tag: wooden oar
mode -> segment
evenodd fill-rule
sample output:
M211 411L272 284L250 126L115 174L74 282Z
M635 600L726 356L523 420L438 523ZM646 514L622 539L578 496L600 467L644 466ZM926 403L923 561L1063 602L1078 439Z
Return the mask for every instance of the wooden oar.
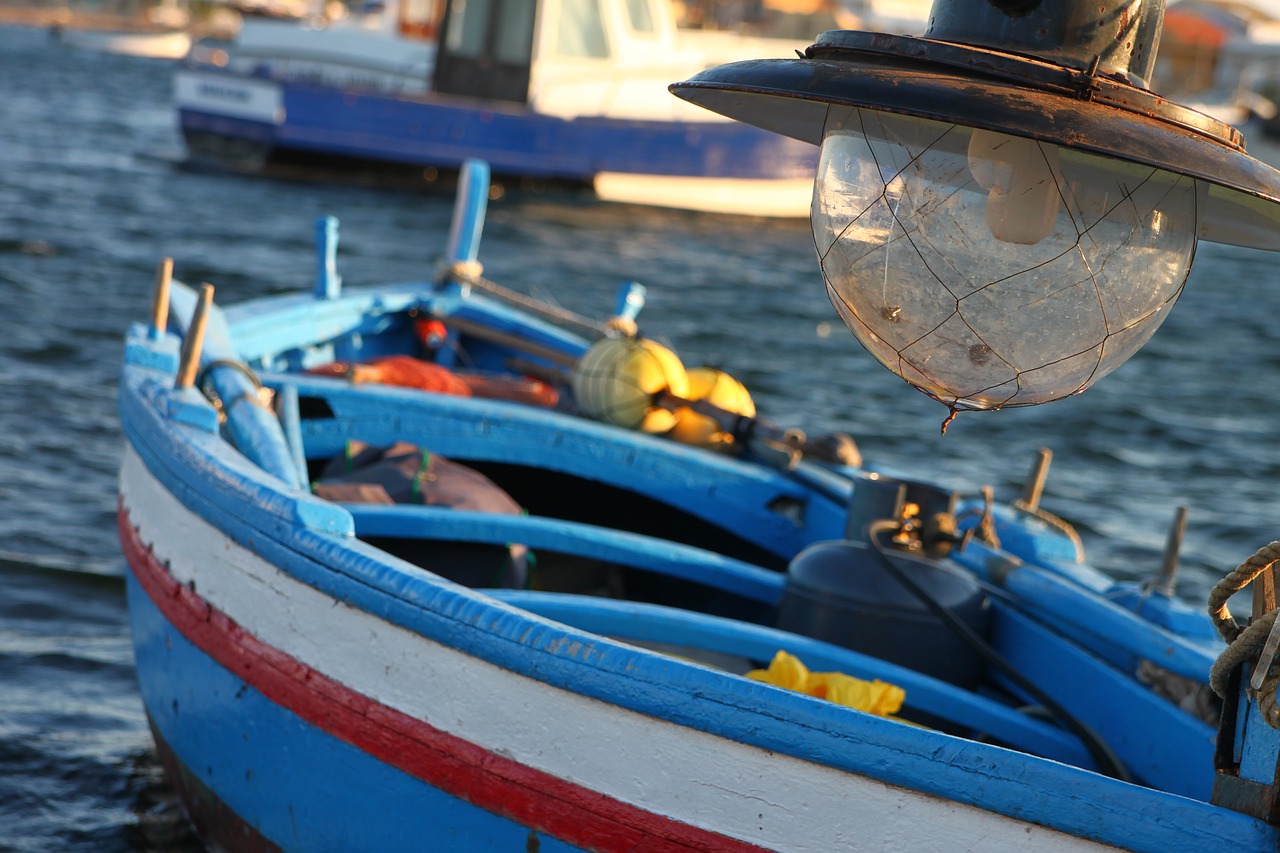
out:
M654 397L654 405L674 411L680 408L688 408L712 419L726 432L774 464L781 463L784 468L794 468L802 456L829 463L858 467L863 460L853 437L842 433L830 433L809 438L803 430L792 427L782 427L758 416L746 416L726 410L704 399L691 400L663 391Z
M436 315L437 319L461 333L515 350L524 352L532 357L546 360L564 370L550 369L545 366L528 362L528 369L520 371L539 378L544 378L535 371L547 371L552 377L551 381L562 382L568 385L567 371L572 369L578 361L578 356L550 346L531 341L521 336L495 329L478 322L451 315L443 316Z

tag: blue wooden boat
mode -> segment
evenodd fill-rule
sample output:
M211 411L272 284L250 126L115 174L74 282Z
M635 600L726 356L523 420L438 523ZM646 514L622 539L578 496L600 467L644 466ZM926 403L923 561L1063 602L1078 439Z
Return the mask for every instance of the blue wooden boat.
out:
M489 169L475 160L464 168L442 276L428 283L342 289L330 229L321 222L315 291L215 309L210 285L188 289L162 263L150 322L130 331L121 386L124 452L119 515L143 696L160 753L198 830L216 848L689 850L974 849L1276 850L1280 843L1280 630L1275 589L1280 542L1263 548L1215 586L1205 613L1173 597L1178 523L1160 576L1144 584L1117 583L1088 567L1069 526L1039 507L1048 455L1039 457L1021 498L1003 507L982 487L967 494L862 465L852 438L779 427L757 416L748 392L724 372L685 367L674 352L637 334L642 292L631 286L603 324L560 312L484 280L477 256ZM925 38L828 31L796 59L742 61L701 72L671 90L716 112L820 146L810 220L831 302L867 350L911 385L957 411L1038 404L1082 392L1143 345L1179 297L1199 239L1280 249L1280 174L1247 157L1240 132L1148 91L1164 4L1070 2L1068 12L1010 0L937 0ZM1227 600L1258 579L1246 628L1229 615Z
M321 173L426 186L447 185L466 157L485 158L503 186L587 188L606 201L790 217L806 215L815 154L810 146L715 116L671 98L665 87L670 80L726 61L758 55L790 55L802 42L678 28L670 0L483 3L431 2L378 3L378 13L320 26L248 18L236 40L198 43L175 75L173 97L191 161L271 174Z
M1187 851L1277 849L1276 825L1214 801L1217 704L1205 685L1223 645L1204 614L1172 596L1168 577L1145 585L1116 582L1087 566L1068 527L1039 507L1045 464L1034 465L1022 498L1010 505L861 467L851 440L781 428L754 416L738 394L699 396L675 355L631 335L642 294L630 287L606 324L566 315L487 283L477 265L488 169L473 160L464 167L442 278L414 284L343 286L335 271L332 223L319 223L315 290L217 307L210 287L188 288L162 262L150 319L128 332L119 404L127 444L120 472L119 518L140 687L158 751L194 826L211 848L234 850L755 850L914 849ZM1249 761L1275 763L1274 743Z

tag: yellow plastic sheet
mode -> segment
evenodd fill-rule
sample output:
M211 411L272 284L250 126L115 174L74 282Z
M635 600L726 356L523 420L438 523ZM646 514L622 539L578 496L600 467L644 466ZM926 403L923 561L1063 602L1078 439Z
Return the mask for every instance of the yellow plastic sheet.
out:
M905 699L905 691L898 686L878 680L868 681L837 672L813 673L795 656L780 650L775 655L768 669L748 671L747 677L824 699L880 716L891 716L900 710Z

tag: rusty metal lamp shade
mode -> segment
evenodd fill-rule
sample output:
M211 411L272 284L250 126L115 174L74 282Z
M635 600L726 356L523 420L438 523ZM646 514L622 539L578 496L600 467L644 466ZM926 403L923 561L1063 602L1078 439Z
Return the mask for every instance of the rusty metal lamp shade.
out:
M1024 0L937 0L924 38L848 31L825 32L800 58L739 62L712 68L670 88L676 95L724 115L821 146L810 219L831 301L859 340L886 367L953 410L1032 405L1079 393L1127 359L1155 332L1182 290L1199 239L1271 250L1280 250L1280 173L1247 155L1241 133L1213 118L1166 101L1145 88L1153 66L1164 4Z

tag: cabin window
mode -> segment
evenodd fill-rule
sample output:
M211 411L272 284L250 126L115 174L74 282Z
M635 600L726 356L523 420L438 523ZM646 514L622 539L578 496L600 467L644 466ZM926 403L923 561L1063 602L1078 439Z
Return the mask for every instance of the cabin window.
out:
M485 51L488 23L494 0L452 0L451 6L452 14L446 36L448 50L456 55L477 58L483 56Z
M609 54L599 0L562 0L557 39L557 53L563 56L585 58L607 58Z
M657 32L649 0L627 0L626 9L631 29L636 33L651 34Z
M533 30L536 4L525 0L507 0L501 7L501 24L496 32L495 57L500 63L522 65L528 64L531 56L531 41L530 34Z

